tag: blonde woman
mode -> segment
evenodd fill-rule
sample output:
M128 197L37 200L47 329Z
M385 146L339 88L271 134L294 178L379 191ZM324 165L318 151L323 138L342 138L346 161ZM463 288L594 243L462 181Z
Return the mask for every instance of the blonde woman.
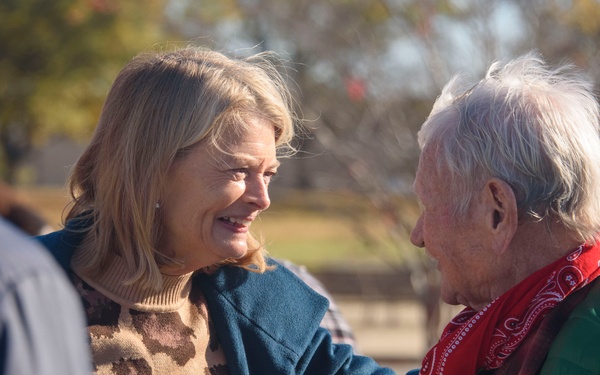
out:
M278 157L289 150L295 129L289 95L278 72L263 54L236 60L216 52L191 47L168 53L141 54L128 63L117 77L109 93L92 141L74 168L69 184L73 199L64 229L40 238L68 272L86 307L95 371L100 374L392 374L392 370L381 368L370 358L353 355L350 345L333 345L328 331L318 327L328 302L287 270L265 256L263 245L250 234L250 225L270 205L268 185L279 169Z

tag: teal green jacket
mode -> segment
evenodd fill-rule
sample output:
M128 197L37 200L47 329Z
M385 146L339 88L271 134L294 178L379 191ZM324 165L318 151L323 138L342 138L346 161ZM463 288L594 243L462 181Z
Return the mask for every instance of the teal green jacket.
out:
M559 332L552 345L542 368L541 375L560 375L564 374L573 375L600 375L600 280L592 288L586 297L571 313Z
M193 278L204 292L210 314L226 357L230 375L283 374L346 374L359 375L374 374L381 375L396 374L390 369L381 367L369 357L354 355L351 345L333 345L328 331L318 326L328 307L327 299L318 294L283 266L261 274L250 272L239 267L223 266L213 274L200 273ZM81 240L81 235L66 229L38 237L64 269L68 270L73 252Z

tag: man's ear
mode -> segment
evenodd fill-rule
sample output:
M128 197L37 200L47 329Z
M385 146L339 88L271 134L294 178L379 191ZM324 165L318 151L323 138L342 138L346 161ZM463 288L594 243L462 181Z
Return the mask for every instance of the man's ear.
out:
M486 183L481 193L486 209L486 223L492 235L492 250L498 254L503 253L508 247L516 233L518 221L518 216L516 198L512 189L505 181L497 178L491 178Z

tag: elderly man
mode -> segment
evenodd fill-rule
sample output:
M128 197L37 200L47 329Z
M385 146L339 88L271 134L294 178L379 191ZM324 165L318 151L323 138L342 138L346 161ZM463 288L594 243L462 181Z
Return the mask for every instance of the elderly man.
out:
M594 282L599 275L600 246L597 242L600 231L600 163L599 108L590 83L569 65L550 69L536 53L529 53L506 64L494 63L484 78L473 86L456 77L446 85L418 135L421 154L414 190L424 209L410 237L414 245L424 248L437 263L442 277L441 294L445 303L467 306L446 327L439 341L424 358L419 374L600 374L600 282Z

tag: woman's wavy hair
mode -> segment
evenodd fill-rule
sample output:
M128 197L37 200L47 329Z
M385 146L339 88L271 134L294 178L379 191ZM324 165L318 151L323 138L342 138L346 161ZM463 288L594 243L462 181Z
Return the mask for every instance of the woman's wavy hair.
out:
M542 220L546 218L557 220L578 235L581 240L591 240L597 236L600 228L600 160L599 107L589 80L570 64L564 64L551 69L536 52L531 52L505 64L498 62L492 64L484 79L474 85L459 76L454 77L444 88L418 135L419 148L435 147L438 157L438 168L445 168L451 172L450 188L457 217L466 214L473 198L488 178L497 177L510 185L515 193L520 220Z
M295 131L295 119L292 100L283 76L278 69L280 61L274 53L266 52L243 58L231 58L221 53L197 47L189 47L169 52L144 53L137 56L120 71L108 94L97 127L90 143L72 170L69 181L72 203L64 224L75 218L92 224L84 228L85 236L81 246L87 247L93 255L83 266L86 273L99 274L106 269L112 257L121 256L126 263L132 276L126 283L135 283L147 288L159 288L162 283L160 267L177 265L178 261L162 254L156 247L161 234L161 215L156 206L165 187L168 170L174 162L184 157L194 147L208 145L219 147L222 135L227 132L235 132L248 125L247 116L259 117L274 126L278 156L287 156L295 151L291 144ZM239 259L228 259L223 262L243 267L256 272L264 272L267 268L263 243L250 234L248 238L249 254Z

